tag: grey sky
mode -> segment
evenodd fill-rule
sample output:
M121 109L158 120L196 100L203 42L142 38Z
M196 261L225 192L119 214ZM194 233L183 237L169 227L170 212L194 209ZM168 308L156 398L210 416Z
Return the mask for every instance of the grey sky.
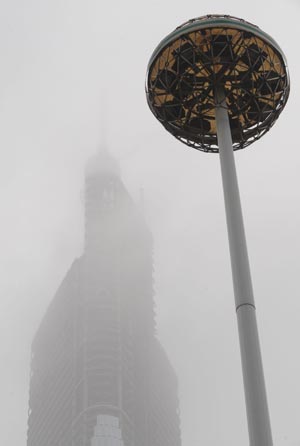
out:
M111 151L120 161L124 183L137 200L140 187L145 190L145 210L155 241L155 267L157 315L159 334L177 372L180 388L183 446L247 444L247 433L222 192L218 157L189 149L174 139L157 123L146 105L144 83L147 62L154 48L164 36L187 19L209 13L224 13L242 17L256 24L275 38L286 54L291 76L291 96L285 110L271 132L254 145L236 154L256 300L275 446L300 446L299 418L300 330L299 270L300 228L299 190L300 152L295 136L298 126L299 79L300 75L299 46L295 38L300 8L296 1L226 1L214 0L212 9L200 1L176 2L170 0L101 2L94 0L13 0L0 5L0 48L1 56L0 91L1 148L0 183L1 217L0 246L1 282L0 347L2 354L0 389L2 400L0 408L1 442L9 446L25 445L31 339L48 304L74 257L80 255L83 243L83 212L82 199L84 164L103 141L102 128L107 126L106 141Z

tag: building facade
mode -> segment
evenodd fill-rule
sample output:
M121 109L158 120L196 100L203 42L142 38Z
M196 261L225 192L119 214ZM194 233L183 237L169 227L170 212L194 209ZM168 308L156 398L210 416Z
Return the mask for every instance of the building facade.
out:
M32 345L29 409L27 446L87 446L102 445L103 419L113 423L116 432L120 432L119 443L125 446L180 446L179 413L176 378L168 359L155 334L153 285L152 237L139 210L134 204L121 180L118 164L103 150L87 166L85 181L85 247L83 255L75 260L45 314Z
M108 415L99 415L97 418L97 423L94 429L94 435L92 439L91 446L124 446L121 430L119 426L119 422L118 418Z

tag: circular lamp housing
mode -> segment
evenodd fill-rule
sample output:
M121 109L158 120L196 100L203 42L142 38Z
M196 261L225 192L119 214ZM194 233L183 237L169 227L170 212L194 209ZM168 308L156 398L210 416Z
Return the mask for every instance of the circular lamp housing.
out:
M254 25L241 19L223 15L207 15L187 22L177 28L162 41L155 50L149 62L146 83L146 93L149 106L154 115L170 133L189 146L207 152L219 152L215 118L216 98L216 90L222 88L225 93L231 129L234 150L244 148L258 139L270 129L285 106L289 95L289 77L285 57L277 43L267 34Z

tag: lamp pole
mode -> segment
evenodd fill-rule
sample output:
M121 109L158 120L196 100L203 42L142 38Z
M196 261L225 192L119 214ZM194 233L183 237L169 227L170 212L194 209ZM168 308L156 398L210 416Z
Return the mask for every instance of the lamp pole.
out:
M263 369L256 318L256 314L242 212L234 158L234 150L243 149L264 135L273 125L284 108L288 99L290 88L288 71L284 54L273 38L254 25L244 20L226 15L208 15L187 21L163 39L151 56L148 68L146 90L149 107L155 116L168 131L184 144L201 151L220 154L220 159L232 272L239 336L247 416L250 446L272 446L272 437Z
M225 95L222 88L217 88L216 93L216 122L222 178L231 262L235 299L235 303L238 325L241 356L249 435L251 446L272 446L272 436L261 353L256 318L256 314L246 240L234 157L232 140Z

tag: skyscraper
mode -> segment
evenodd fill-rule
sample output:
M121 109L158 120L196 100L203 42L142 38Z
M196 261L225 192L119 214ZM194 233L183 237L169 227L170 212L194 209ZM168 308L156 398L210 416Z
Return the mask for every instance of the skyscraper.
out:
M155 335L153 286L152 238L142 216L123 185L117 163L106 151L101 151L87 166L85 180L85 247L83 255L74 261L45 314L32 345L31 371L27 446L88 446L102 444L101 437L106 432L112 432L110 444L123 444L127 446L180 446L180 434L176 377L165 353Z

